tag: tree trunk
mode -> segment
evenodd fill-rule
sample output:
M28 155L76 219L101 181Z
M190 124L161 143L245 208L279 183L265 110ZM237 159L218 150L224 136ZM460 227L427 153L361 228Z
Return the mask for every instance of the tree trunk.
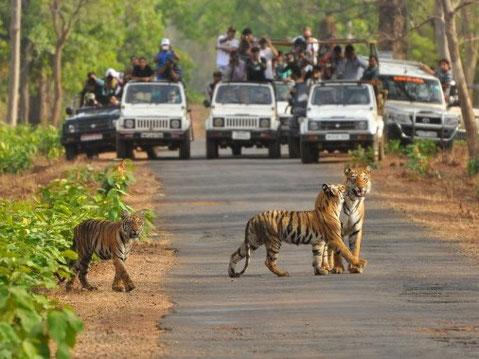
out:
M28 39L24 39L22 42L21 64L20 85L20 99L19 118L19 122L25 123L29 123L30 111L30 69L31 61L32 43Z
M49 123L50 108L49 97L49 93L48 80L47 76L42 69L38 82L38 113L36 122L46 125Z
M461 20L462 26L461 37L466 40L463 45L464 49L464 63L468 65L464 67L464 72L467 84L469 88L470 94L471 99L474 98L473 94L472 85L474 84L474 80L478 61L478 57L479 43L477 40L467 40L475 36L475 27L477 26L477 22L474 18L474 14L472 11L472 6L461 8Z
M438 53L440 59L444 58L450 60L450 55L448 46L447 39L445 32L444 13L443 11L442 0L435 0L435 16L434 23L435 39L437 47Z
M450 0L442 0L445 22L445 30L447 38L454 75L456 81L459 97L461 104L461 110L466 130L466 135L470 160L479 158L479 149L477 145L477 128L474 115L472 102L469 93L461 59L455 21L455 13Z
M407 40L407 13L406 0L378 0L379 26L379 50L392 52L394 58L403 59L407 58L407 51L408 47Z
M58 42L55 48L54 59L54 66L53 70L54 82L54 94L52 114L52 125L56 127L60 124L62 105L63 98L62 79L62 59L64 43Z
M7 121L10 125L15 126L17 125L18 117L19 90L20 66L20 44L21 32L20 34L21 26L21 0L11 0L11 27L10 38L11 52L10 67L8 104L7 115Z

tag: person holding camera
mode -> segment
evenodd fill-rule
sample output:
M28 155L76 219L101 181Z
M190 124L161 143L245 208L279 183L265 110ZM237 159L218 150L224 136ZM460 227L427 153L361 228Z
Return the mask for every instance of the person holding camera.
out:
M80 107L85 106L86 99L86 95L90 93L94 95L97 99L101 97L103 92L104 82L103 80L97 78L95 73L90 71L87 75L87 79L82 90L80 99L81 103L80 102Z
M248 81L259 82L266 81L266 76L265 72L267 67L267 61L264 57L260 57L260 47L253 47L249 58L246 63L246 67L247 79Z
M161 48L160 52L156 55L155 60L157 65L156 76L157 80L166 80L176 82L181 80L181 71L177 63L180 59L173 50L169 39L165 38L161 40Z
M239 41L235 38L236 30L234 27L230 26L227 30L226 34L220 35L217 40L216 48L217 52L217 57L216 61L217 69L224 75L230 62L230 57L231 53L236 51L239 46Z

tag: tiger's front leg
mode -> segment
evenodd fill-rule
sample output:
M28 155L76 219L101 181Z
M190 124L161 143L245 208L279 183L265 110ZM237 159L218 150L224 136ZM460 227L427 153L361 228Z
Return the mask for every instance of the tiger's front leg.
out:
M353 255L358 258L359 258L361 245L362 237L362 228L358 230L357 230L350 235L349 238L349 246ZM349 263L348 270L351 273L359 274L363 272L364 268L362 267L355 266Z
M323 263L326 246L326 242L321 239L316 241L312 244L313 261L312 265L314 269L314 274L317 275L325 275L329 274L329 270L328 270L323 267Z
M115 277L111 288L115 291L123 291L121 284L123 281L125 292L129 292L136 288L135 287L125 267L123 260L114 257L113 261L115 268Z

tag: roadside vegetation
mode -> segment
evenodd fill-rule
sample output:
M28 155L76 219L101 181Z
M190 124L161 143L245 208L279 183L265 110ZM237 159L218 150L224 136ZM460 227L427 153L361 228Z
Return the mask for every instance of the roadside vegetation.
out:
M123 163L115 164L100 171L87 167L73 169L62 178L53 181L43 188L32 199L14 201L0 200L0 358L21 357L29 358L52 356L51 350L55 347L56 357L65 358L70 356L70 350L75 344L76 337L83 327L82 323L72 310L48 298L48 290L57 287L58 277L69 277L68 263L76 258L76 254L70 250L73 227L87 218L104 218L117 221L122 210L132 210L124 201L124 196L133 178L131 169Z

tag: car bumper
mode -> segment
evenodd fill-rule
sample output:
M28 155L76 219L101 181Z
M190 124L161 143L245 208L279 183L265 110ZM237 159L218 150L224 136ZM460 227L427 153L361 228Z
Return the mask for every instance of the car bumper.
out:
M95 152L114 151L116 146L116 131L110 131L108 132L77 133L70 133L62 135L61 144L64 146L74 146L78 152L84 152L87 150L94 150Z
M117 132L117 136L119 140L126 142L132 143L135 145L156 145L160 146L183 141L189 135L189 131L137 131L124 133Z
M395 123L388 123L388 132L390 137L400 139L407 142L411 142L415 140L415 139L430 140L437 142L443 142L447 143L454 140L458 132L458 127L445 127L437 126L431 127L408 125L402 125Z
M339 134L325 133L307 133L301 135L301 141L311 143L317 143L320 149L331 150L345 150L354 149L360 146L365 147L372 146L375 138L375 135L368 133L353 133L351 134L346 133L342 134L350 136L346 139L341 139L339 138L335 139L331 139L328 135L337 135Z
M273 130L206 130L207 139L213 139L217 141L220 145L240 144L244 146L252 146L256 144L268 144L274 142L278 140L279 131Z

